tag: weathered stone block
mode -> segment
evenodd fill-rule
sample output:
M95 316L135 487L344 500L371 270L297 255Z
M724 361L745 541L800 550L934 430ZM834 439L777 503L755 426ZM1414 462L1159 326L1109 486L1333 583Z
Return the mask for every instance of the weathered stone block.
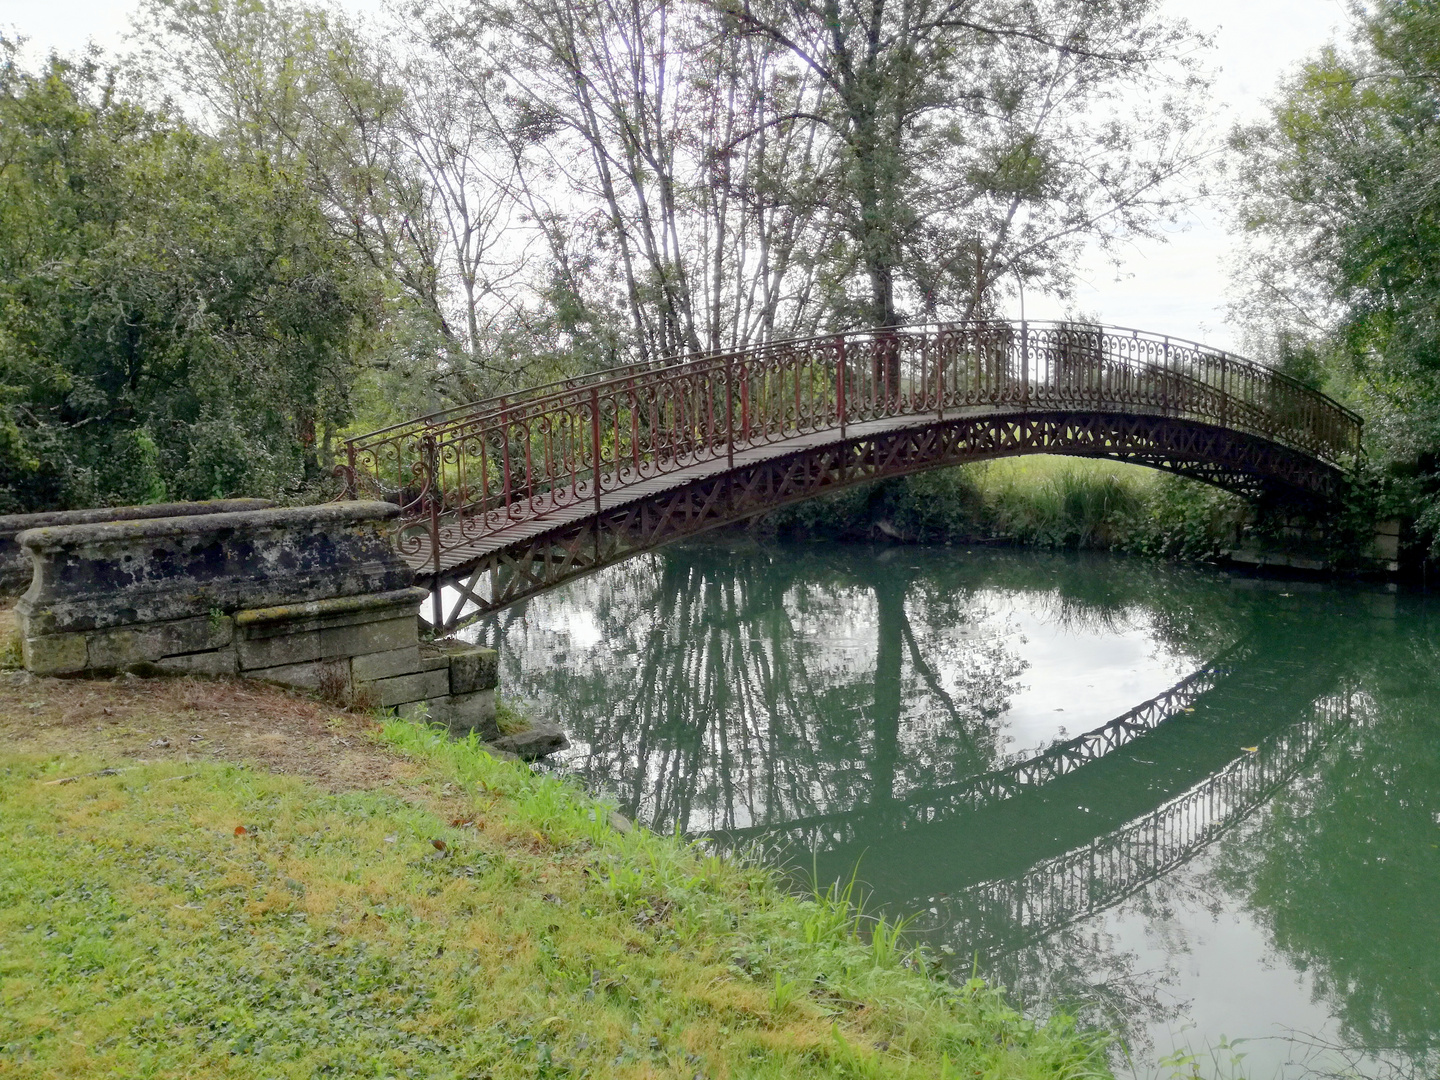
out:
M271 636L256 640L242 633L237 639L236 645L241 670L246 672L278 666L300 664L319 660L323 656L319 631Z
M30 588L16 608L29 667L47 674L98 671L237 673L386 707L429 701L468 729L494 719L494 692L485 682L487 651L463 646L420 652L417 612L428 591L410 586L414 575L393 551L383 525L397 513L392 505L352 503L332 506L201 514L189 507L186 515L49 525L24 531L18 539L36 567ZM466 691L451 699L452 682Z
M0 516L0 596L16 596L25 591L31 583L33 567L29 554L16 542L18 534L29 529L55 526L92 524L116 521L188 516L267 509L274 505L270 501L261 499L233 499L104 508L83 510Z
M446 725L452 732L459 733L477 732L482 739L493 742L500 734L496 721L496 690L489 689L435 699L430 702L430 718Z
M199 616L216 609L228 614L241 610L388 593L409 587L414 576L392 547L385 527L399 509L388 503L352 502L325 505L28 529L17 538L36 566L31 586L16 608L24 634L37 635L86 631Z
M495 650L465 642L450 640L442 640L428 644L423 651L446 658L450 675L450 694L463 695L483 690L493 690L498 684L498 654Z
M560 729L552 725L539 723L524 731L496 739L493 744L498 749L516 754L524 760L533 760L569 747L568 739Z
M377 680L366 685L378 696L377 705L385 708L413 702L424 701L433 702L448 695L448 670L437 670Z
M352 674L356 683L363 683L390 677L422 671L418 646L413 646L365 655L355 656L352 660Z
M431 718L427 702L421 701L403 703L394 707L394 713L403 718L413 720L427 720Z
M98 672L122 670L141 662L155 662L166 656L193 653L223 648L231 644L233 633L233 621L227 616L204 616L190 619L116 628L89 634L88 667Z
M58 634L39 636L22 635L22 661L25 668L33 674L50 676L81 673L86 669L88 662L88 644L85 634Z
M238 612L235 618L241 669L304 663L324 658L362 655L417 647L417 607L427 594L424 589L408 588L376 595L338 598Z
M237 625L249 639L339 628L404 617L417 621L419 605L428 595L428 590L416 587L409 587L384 593L331 598L307 602L244 610L236 614Z
M182 674L211 675L237 675L238 662L234 647L229 647L211 651L162 658L154 664L159 671Z
M338 696L344 696L350 692L353 685L348 661L339 659L320 659L309 662L243 671L244 676L299 688L321 691Z
M321 656L353 656L416 647L418 657L418 628L415 615L411 613L405 617L322 630L320 632Z

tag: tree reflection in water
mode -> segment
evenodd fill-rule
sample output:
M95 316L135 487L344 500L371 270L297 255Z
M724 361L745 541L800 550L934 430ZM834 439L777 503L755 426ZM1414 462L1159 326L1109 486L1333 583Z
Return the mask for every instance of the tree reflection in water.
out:
M898 561L877 562L862 581L842 560L776 558L761 548L741 554L701 549L631 562L611 571L603 589L583 581L545 615L547 628L574 621L580 611L594 614L593 638L604 643L577 665L569 655L574 635L530 625L524 608L502 618L504 691L537 701L564 724L579 749L566 764L617 793L624 808L650 822L694 832L784 821L839 807L860 805L985 769L1000 755L996 719L1003 711L1023 668L1006 639L969 632L988 612L970 595L912 600L915 570Z
M1229 591L1197 576L1168 609L1140 603L1149 574L1114 570L1093 574L1093 565L990 556L983 571L962 555L922 568L901 549L874 549L857 559L854 547L825 545L775 548L746 544L740 547L694 546L634 560L502 614L494 631L502 638L502 690L561 722L576 745L565 765L618 796L623 809L663 828L699 832L762 825L899 798L917 789L942 786L1040 748L1009 746L1000 720L1019 689L1024 665L1003 609L1008 594L1021 590L1057 625L1122 626L1142 620L1170 650L1192 656L1235 631Z
M1288 964L1309 974L1315 995L1339 1023L1339 1049L1363 1048L1402 1075L1440 1077L1440 714L1440 626L1425 604L1411 603L1380 634L1352 635L1348 644L1357 650L1360 679L1373 701L1374 721L1330 748L1310 774L1278 795L1236 841L1222 844L1206 884L1218 892L1241 898ZM1375 1076L1374 1060L1365 1073Z
M768 547L735 541L640 558L501 615L503 690L562 722L577 745L565 766L617 794L626 810L660 827L697 833L843 817L850 823L816 850L814 865L824 880L860 867L877 903L921 917L916 926L968 972L972 956L1027 1003L1073 1001L1127 1034L1136 1055L1181 1015L1205 923L1247 921L1271 946L1273 957L1225 956L1227 963L1280 964L1315 995L1313 1031L1345 1052L1307 1060L1310 1068L1354 1057L1366 1072L1392 1065L1398 1075L1432 1076L1440 1017L1440 805L1440 638L1424 620L1424 603L1392 619L1370 619L1365 594L1252 582L1120 559L796 545ZM1007 711L1042 671L1026 670L1015 604L1044 625L1098 637L1141 631L1184 672L1246 640L1245 662L1158 727L1042 787L961 813L890 813L1044 748L1007 742ZM1251 1051L1267 1074L1300 1075L1285 1065L1308 1050ZM1363 724L1316 708L1342 700L1366 702ZM792 852L808 872L810 852Z

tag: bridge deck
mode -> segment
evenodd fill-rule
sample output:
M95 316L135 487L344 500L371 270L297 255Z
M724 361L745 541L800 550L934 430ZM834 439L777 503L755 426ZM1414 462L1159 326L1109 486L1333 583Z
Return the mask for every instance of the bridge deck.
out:
M563 488L563 504L542 496L526 501L525 516L511 525L493 528L474 540L466 538L462 524L456 523L453 514L441 516L439 573L443 575L458 572L498 551L595 516L641 502L691 483L813 449L837 444L833 430L821 430L734 451L733 462L725 454L629 484L618 490L602 492L597 506L590 483ZM911 414L850 425L846 433L846 441L889 432L924 428L942 421L938 414L919 416ZM402 555L422 576L435 573L436 567L428 535L417 537L415 548ZM948 410L944 419L956 419L993 410Z
M516 547L549 532L646 501L696 482L813 450L863 441L878 435L923 430L940 423L978 417L1012 416L1018 421L1058 411L1047 407L1015 408L999 412L993 407L977 407L933 413L900 415L848 425L843 442L837 441L835 429L823 429L734 450L733 458L723 454L638 481L627 481L617 490L602 490L598 504L593 495L593 482L564 487L558 497L538 496L524 500L522 514L511 525L493 525L494 516L506 513L502 508L491 512L491 522L479 537L467 537L464 522L453 512L441 516L439 525L440 555L437 568L428 532L415 535L401 555L422 576L453 577L501 550ZM1129 415L1164 416L1169 410L1129 408L1123 412L1101 408L1093 411Z

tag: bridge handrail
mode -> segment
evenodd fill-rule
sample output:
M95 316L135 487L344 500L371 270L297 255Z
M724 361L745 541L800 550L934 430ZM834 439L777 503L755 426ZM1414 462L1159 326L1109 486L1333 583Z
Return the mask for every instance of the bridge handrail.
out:
M590 504L599 511L602 494L692 466L721 462L733 467L737 453L838 429L878 421L953 417L964 410L1103 411L1172 416L1246 431L1339 467L1360 453L1361 419L1346 407L1271 368L1187 340L1090 323L980 321L867 330L770 343L757 348L713 353L672 364L630 365L459 407L347 440L347 495L373 494L398 500L412 521L429 518L429 538L408 538L417 553L427 546L438 573L441 550L474 543L499 530Z
M683 357L668 357L610 367L464 403L373 430L345 440L359 448L414 428L442 429L460 419L469 420L532 403L538 397L610 383L652 373L683 373L684 369L719 360L744 358L773 351L831 343L837 338L863 338L885 333L917 334L1000 328L1052 328L1129 334L1135 339L1177 346L1223 360L1308 395L1316 395L1359 425L1364 419L1353 410L1281 371L1243 356L1190 339L1160 334L1122 325L1043 319L1039 320L979 320L906 324L890 328L861 329L772 340L750 346L710 351Z

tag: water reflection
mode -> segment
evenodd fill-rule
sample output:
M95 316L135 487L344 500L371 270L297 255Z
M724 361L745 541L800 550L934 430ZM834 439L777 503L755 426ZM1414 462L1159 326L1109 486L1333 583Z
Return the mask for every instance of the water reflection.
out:
M625 808L657 826L776 846L825 879L848 876L857 864L877 903L909 915L934 946L1002 981L1033 1005L1064 1000L1127 1032L1141 1074L1174 1045L1253 1037L1246 1071L1289 1076L1359 1067L1421 1076L1434 1069L1440 1011L1440 739L1432 704L1440 687L1440 653L1425 603L1364 590L1276 585L1117 559L821 545L688 548L626 563L502 615L502 687L563 722L577 746L564 765L616 793Z
M1234 633L1222 626L1232 618L1215 596L1207 613L1195 611L1195 594L1166 611L1139 607L1145 582L1125 572L1088 574L1081 565L1005 563L989 575L962 558L922 565L889 549L855 557L853 549L808 544L798 555L792 551L692 549L629 563L502 616L505 692L536 701L562 721L579 748L568 764L616 792L627 810L657 824L698 832L775 824L943 785L1036 752L1053 739L1105 720L1170 683ZM1057 709L1052 680L1022 678L1056 630L1117 655L1077 664L1091 687L1065 696Z

